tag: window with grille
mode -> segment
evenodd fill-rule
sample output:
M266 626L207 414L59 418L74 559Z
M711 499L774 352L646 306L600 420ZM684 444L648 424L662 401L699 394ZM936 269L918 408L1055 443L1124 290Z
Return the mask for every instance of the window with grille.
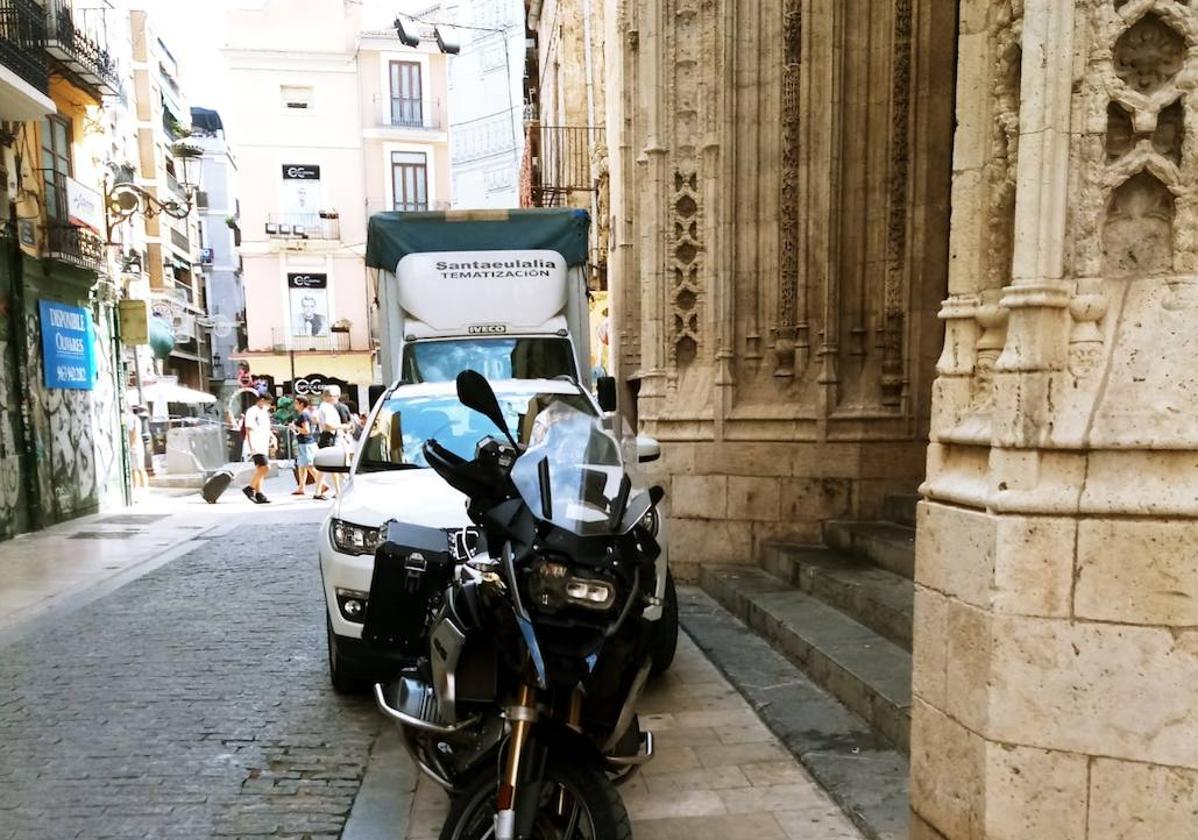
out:
M394 209L400 211L428 211L427 155L423 153L409 152L394 152L391 157Z
M418 62L392 61L390 65L391 124L395 126L408 126L419 127L423 125L423 111L421 66Z

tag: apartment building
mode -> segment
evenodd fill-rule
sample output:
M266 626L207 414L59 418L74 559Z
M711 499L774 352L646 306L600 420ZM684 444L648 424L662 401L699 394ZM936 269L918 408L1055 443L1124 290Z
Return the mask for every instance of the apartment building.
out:
M179 83L179 69L175 57L155 28L150 14L135 8L128 13L132 45L133 95L137 129L137 154L133 163L133 181L157 201L190 210L179 218L168 212L147 213L144 221L146 249L143 268L149 284L152 313L170 325L175 344L162 365L162 374L177 376L179 383L200 390L208 390L212 363L204 278L201 270L198 214L193 210L185 184L188 178L198 180L201 147L191 141L190 109Z
M191 107L191 140L203 150L199 181L201 187L196 196L200 250L200 266L203 272L205 296L211 321L212 380L232 380L236 378L235 354L246 349L244 289L239 251L240 235L238 224L240 213L237 189L238 165L227 140L222 119L216 110Z
M65 0L0 0L0 122L4 123L0 187L9 216L0 236L0 463L0 538L121 504L125 493L119 392L122 377L114 347L116 302L120 292L107 251L103 193L107 145L101 113L102 102L120 94L123 81L104 37L115 12L109 4L81 10Z
M461 41L461 53L453 58L450 68L450 96L453 118L451 128L453 203L456 208L507 208L520 206L519 175L524 146L523 101L525 34L522 4L508 0L464 0L456 9L457 34Z
M377 381L372 324L375 293L363 261L368 215L385 210L425 210L448 206L451 188L446 120L447 70L444 55L426 46L406 47L382 21L381 12L347 0L265 0L255 8L230 10L226 19L230 39L224 51L231 89L230 122L236 125L234 144L240 167L241 216L239 221L246 307L247 348L235 358L249 363L252 375L272 383L278 394L319 391L325 382L337 382L365 403L368 387ZM317 18L324 23L319 29L306 24Z

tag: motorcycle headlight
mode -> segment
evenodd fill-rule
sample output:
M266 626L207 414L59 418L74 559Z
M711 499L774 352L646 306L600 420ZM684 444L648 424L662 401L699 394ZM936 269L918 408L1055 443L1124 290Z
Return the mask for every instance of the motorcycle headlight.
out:
M616 588L611 584L602 580L571 575L566 566L559 563L548 562L540 565L529 578L529 592L533 601L540 606L550 610L555 610L570 606L577 606L592 610L603 611L610 609L616 601Z
M331 538L335 548L342 553L354 555L374 554L383 539L383 533L382 529L361 526L341 520L333 519L330 526Z
M642 518L640 524L655 538L658 536L660 528L660 521L659 514L655 506L651 506Z

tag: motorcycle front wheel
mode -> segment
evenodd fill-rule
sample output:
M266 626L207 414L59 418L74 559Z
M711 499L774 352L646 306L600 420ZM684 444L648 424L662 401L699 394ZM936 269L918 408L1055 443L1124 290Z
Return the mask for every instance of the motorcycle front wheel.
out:
M551 758L546 768L540 803L530 840L631 840L631 826L626 809L615 787L600 768L570 763L560 758ZM494 840L497 782L494 776L484 774L453 800L439 840Z

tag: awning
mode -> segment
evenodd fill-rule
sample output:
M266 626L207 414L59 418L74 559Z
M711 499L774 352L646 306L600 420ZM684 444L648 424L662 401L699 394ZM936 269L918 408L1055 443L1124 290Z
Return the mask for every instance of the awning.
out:
M400 259L409 254L452 251L537 250L557 251L572 266L585 264L588 256L588 234L590 219L587 210L575 208L530 208L505 210L477 210L434 212L386 212L374 214L369 220L365 263L370 267L394 272Z
M163 402L170 402L186 404L197 404L214 403L218 400L212 394L169 382L157 382L143 387L144 400L148 403ZM131 404L138 404L138 395L136 389L128 389L128 399Z
M215 133L223 130L223 124L220 116L218 112L211 109L196 107L190 109L191 114L193 131L197 131Z

